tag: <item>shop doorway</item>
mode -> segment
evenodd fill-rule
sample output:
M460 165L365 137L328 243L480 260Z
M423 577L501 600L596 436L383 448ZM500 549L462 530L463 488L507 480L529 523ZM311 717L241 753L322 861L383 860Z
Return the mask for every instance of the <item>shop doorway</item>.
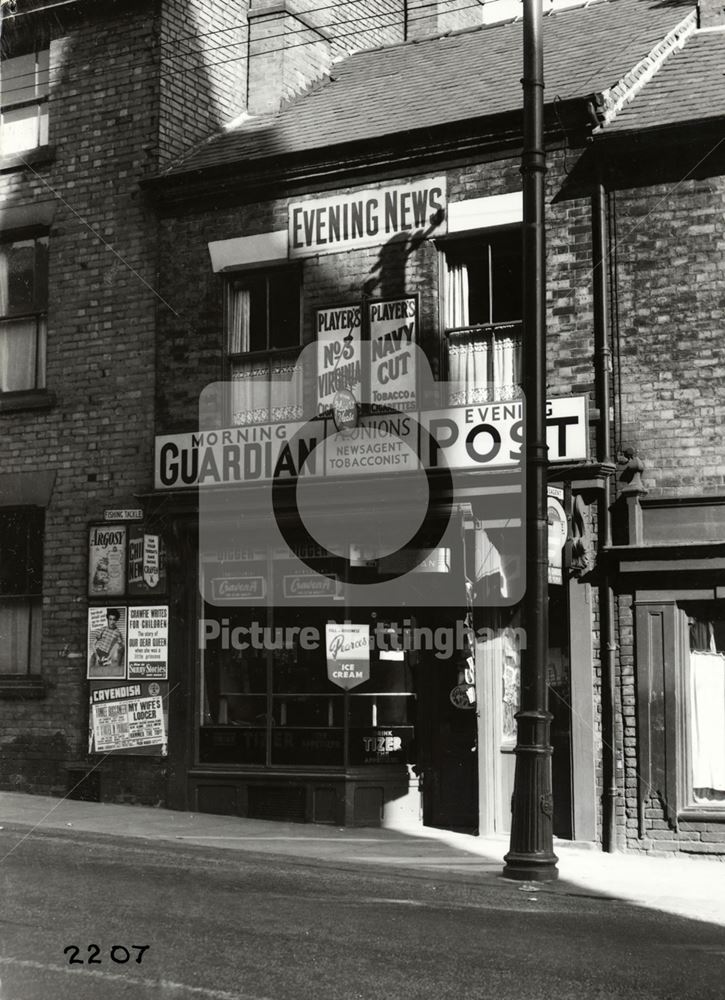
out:
M425 769L423 784L424 825L471 833L478 832L478 760L475 706L468 708L457 707L451 699L451 692L458 686L458 671L454 664L438 662L435 667L435 681L428 688L427 695L426 728L430 736L428 765Z

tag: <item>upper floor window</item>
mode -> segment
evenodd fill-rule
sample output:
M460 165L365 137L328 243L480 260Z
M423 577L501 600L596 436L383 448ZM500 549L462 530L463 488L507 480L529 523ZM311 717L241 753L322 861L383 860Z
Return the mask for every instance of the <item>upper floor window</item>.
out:
M266 272L251 272L233 279L227 286L226 319L226 333L231 383L231 421L236 425L300 420L303 414L303 371L298 360L301 334L300 273L297 268L281 268Z
M449 404L464 405L518 397L520 393L521 369L522 266L520 229L516 227L452 241L445 249L445 324L448 353L448 379L452 383Z
M4 156L33 149L48 144L49 52L46 48L3 59L0 65L0 154Z
M48 238L44 236L0 241L0 392L9 392L45 388L45 364L48 256Z
M42 511L32 508L0 510L0 637L0 675L24 675L40 672L40 650L42 594L43 517Z

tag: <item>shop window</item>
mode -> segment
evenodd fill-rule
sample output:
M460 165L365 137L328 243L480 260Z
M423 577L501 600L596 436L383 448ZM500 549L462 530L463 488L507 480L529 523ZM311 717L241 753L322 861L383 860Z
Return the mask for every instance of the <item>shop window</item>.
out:
M0 241L0 392L11 392L45 388L45 376L48 252L48 238L43 236Z
M298 361L301 330L300 271L292 268L281 268L263 273L254 272L232 279L227 286L226 329L231 385L231 423L241 425L300 420L303 414L303 368Z
M42 585L43 513L34 509L0 510L0 637L0 677L33 675L40 672Z
M448 378L451 385L449 401L450 405L464 405L516 398L520 395L521 369L522 266L520 229L508 229L452 241L445 247L445 329L448 358Z
M277 547L264 554L251 546L238 561L202 557L204 591L208 598L229 593L233 583L240 594L274 595L274 607L256 599L218 607L209 599L204 608L204 622L216 621L220 625L207 630L218 637L203 648L200 725L200 763L207 764L337 767L383 763L407 763L412 761L416 701L408 653L384 654L372 650L369 679L347 692L328 678L325 642L326 626L334 612L328 599L310 599L310 607L285 606L285 588L300 566ZM351 613L341 609L337 621Z
M49 56L49 50L45 48L3 59L0 69L0 148L3 156L24 152L48 144Z
M725 806L725 616L717 617L703 608L688 616L689 644L689 683L686 688L689 699L687 718L687 749L689 757L688 780L688 798L693 805Z

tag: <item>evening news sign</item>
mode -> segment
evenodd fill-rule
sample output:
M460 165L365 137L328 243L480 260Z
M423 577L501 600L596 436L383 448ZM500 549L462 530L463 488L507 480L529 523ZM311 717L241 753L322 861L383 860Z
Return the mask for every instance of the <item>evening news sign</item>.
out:
M378 245L397 235L425 231L428 236L441 235L445 232L446 177L435 177L412 183L395 185L291 203L288 212L289 257L301 257Z
M371 474L381 475L420 468L446 468L468 471L510 467L520 464L523 433L523 407L521 401L452 408L409 414L393 414L362 418L358 427L338 434L331 420L319 420L310 424L296 423L237 427L156 438L155 488L164 489L258 483L275 478L287 482L301 475L313 478ZM587 458L587 415L585 395L551 400L547 402L547 432L549 462L581 461Z

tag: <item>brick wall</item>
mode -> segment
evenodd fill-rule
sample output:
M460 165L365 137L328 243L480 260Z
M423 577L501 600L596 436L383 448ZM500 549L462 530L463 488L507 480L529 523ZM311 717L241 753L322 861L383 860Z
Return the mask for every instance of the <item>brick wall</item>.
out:
M725 177L714 177L698 180L688 179L677 185L663 184L616 193L618 303L617 312L620 334L619 373L622 444L634 444L645 464L644 482L651 496L681 496L725 492L725 449L720 429L725 419L725 387L721 366L722 324L722 276L725 265L725 244L722 239L722 219L725 208Z
M238 116L246 108L247 88L248 0L163 0L157 31L160 56L159 135L159 156L162 164L178 156Z
M437 34L479 26L483 21L485 2L470 0L440 0L436 3L429 0L409 0L408 9L407 38L417 39Z
M87 687L85 679L87 540L87 521L102 517L105 507L137 506L133 495L151 486L154 314L159 301L152 291L155 281L155 223L136 185L153 161L157 127L148 110L156 104L154 25L143 5L105 6L96 18L81 12L52 20L50 142L57 149L53 163L3 173L0 179L0 201L6 211L49 199L56 207L49 239L49 288L47 386L57 399L50 411L2 412L2 472L56 471L56 481L46 516L42 664L47 695L37 701L0 701L0 785L45 793L65 791L65 762L86 759Z

